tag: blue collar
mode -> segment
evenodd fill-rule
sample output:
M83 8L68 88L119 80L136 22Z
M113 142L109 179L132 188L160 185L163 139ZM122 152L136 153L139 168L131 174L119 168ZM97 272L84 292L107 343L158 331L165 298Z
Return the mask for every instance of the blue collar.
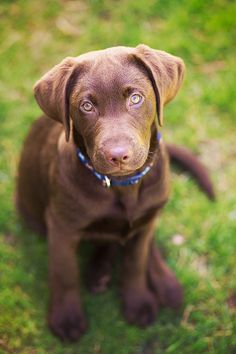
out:
M109 178L108 176L100 173L96 171L89 161L82 153L78 147L77 149L77 156L82 164L86 166L98 179L102 181L103 186L109 188L113 186L125 186L137 184L141 179L144 176L150 171L153 165L153 161L140 172L133 176L129 177L125 179L119 180ZM161 134L159 131L157 134L157 139L159 143L161 139Z

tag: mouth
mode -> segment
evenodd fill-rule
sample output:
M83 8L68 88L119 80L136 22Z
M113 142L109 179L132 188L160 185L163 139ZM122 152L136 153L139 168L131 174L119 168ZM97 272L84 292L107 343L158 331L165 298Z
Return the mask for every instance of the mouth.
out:
M147 161L147 158L141 165L139 164L134 168L130 168L123 166L112 169L108 169L104 170L105 169L96 168L97 171L102 174L107 175L110 179L110 177L114 177L118 179L124 177L128 176L130 177L138 172L143 169Z
M134 170L120 170L116 172L114 172L107 174L109 177L117 177L117 178L126 176L130 176L136 172L138 170L136 169Z
M117 177L129 176L135 173L139 168L133 169L122 168L118 168L113 170L109 169L104 170L104 169L97 168L94 166L96 170L100 173L108 176L109 177Z
M111 178L113 177L117 179L124 177L131 177L136 174L140 172L152 162L152 158L151 160L148 153L146 156L142 156L137 160L130 164L120 164L115 166L109 165L105 163L102 161L104 163L98 163L100 162L95 160L97 159L92 159L90 160L92 165L95 169L98 172Z

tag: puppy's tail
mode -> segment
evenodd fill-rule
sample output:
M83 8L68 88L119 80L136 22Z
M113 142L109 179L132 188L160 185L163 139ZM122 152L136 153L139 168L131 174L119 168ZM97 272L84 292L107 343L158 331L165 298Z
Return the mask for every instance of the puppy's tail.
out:
M208 198L215 201L215 193L213 185L208 172L206 168L193 153L184 147L170 144L167 144L167 150L169 154L171 162L175 162L181 165L185 170L189 171L196 180L201 188L208 197Z

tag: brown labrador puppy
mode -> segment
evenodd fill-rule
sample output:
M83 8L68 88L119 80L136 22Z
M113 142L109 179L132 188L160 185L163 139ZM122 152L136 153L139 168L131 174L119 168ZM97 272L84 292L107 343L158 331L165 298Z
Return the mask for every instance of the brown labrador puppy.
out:
M76 251L81 240L115 241L121 244L124 250L121 292L124 315L128 322L144 327L155 321L159 304L175 308L182 304L182 290L175 277L162 259L153 242L154 226L157 215L168 199L169 193L169 163L165 146L157 136L158 125L162 126L164 105L175 97L182 83L185 65L181 59L161 51L155 50L141 44L137 48L117 47L89 53L74 58L68 57L43 76L36 84L34 89L36 100L46 115L35 122L26 140L20 161L17 191L17 207L21 214L34 229L48 235L49 255L50 300L48 322L52 331L63 340L77 340L86 328L86 321L82 309L79 292L79 272L77 262ZM110 265L113 256L112 243L99 248L93 260L95 267L91 272L90 287L94 292L104 290L109 279Z

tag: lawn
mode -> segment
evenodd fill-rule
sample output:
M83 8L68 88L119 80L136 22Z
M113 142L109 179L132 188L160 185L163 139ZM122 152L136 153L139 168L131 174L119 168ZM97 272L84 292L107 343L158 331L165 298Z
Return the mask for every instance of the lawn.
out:
M174 353L178 354L219 353L236 353L236 154L236 44L236 2L228 0L181 0L177 1L163 0L113 0L69 1L1 0L0 5L0 327L0 353L44 354L147 354ZM206 198L189 176L178 170L172 172L172 196L159 222L156 237L170 266L174 269L184 287L185 299L183 310L175 313L168 310L161 310L157 322L148 329L143 330L127 325L120 312L116 279L105 294L93 296L83 286L82 298L90 326L89 330L77 344L62 344L50 334L45 321L48 295L47 278L47 246L45 241L23 227L15 212L13 203L15 179L20 151L25 136L32 122L41 113L32 95L32 86L40 76L66 56L76 56L86 51L118 45L136 46L140 42L182 57L186 63L187 73L183 87L177 99L165 109L165 124L161 132L166 141L185 145L193 150L208 167L216 188L217 201L213 203Z

